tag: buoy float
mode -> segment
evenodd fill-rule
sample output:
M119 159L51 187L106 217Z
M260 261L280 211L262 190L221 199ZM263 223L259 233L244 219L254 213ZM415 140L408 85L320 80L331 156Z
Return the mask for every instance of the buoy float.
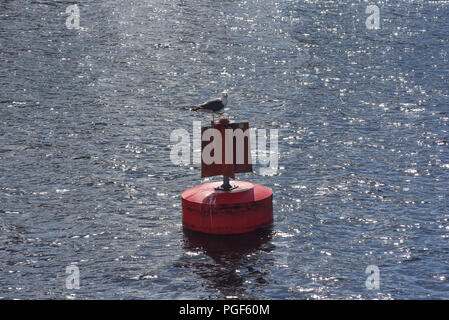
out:
M250 159L249 140L249 134L244 147L245 160L244 164L205 164L202 158L202 177L223 175L223 183L217 182L206 183L186 190L182 193L183 226L187 229L209 234L238 234L250 232L271 225L273 221L273 208L272 204L273 194L271 189L261 185L243 181L233 181L232 186L229 181L229 173L234 179L234 173L251 172L252 168ZM203 127L202 131L212 128L221 130L243 128L249 130L249 123L230 123L228 119L221 119L218 124L212 123L212 127ZM233 154L242 149L237 148L233 141L227 141L222 144L223 163L226 158L226 150L233 150ZM208 144L203 141L202 148L202 155L204 147ZM230 149L225 146L229 143L233 144Z
M183 226L191 230L212 234L234 234L250 232L262 227L270 225L273 220L272 197L272 190L264 186L243 181L234 181L237 187L228 191L218 189L220 182L207 183L185 190L182 194Z

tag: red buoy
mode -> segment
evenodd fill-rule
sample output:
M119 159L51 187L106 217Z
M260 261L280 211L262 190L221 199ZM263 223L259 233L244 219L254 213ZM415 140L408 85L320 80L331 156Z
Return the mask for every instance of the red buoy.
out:
M182 194L183 225L188 229L205 233L214 234L234 234L250 232L262 227L270 225L273 220L272 195L272 190L264 186L243 181L233 181L234 187L229 190L219 190L221 182L207 183L186 190Z

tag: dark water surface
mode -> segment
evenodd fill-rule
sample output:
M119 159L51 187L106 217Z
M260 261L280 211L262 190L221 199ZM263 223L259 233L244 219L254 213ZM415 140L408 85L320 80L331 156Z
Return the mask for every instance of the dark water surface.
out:
M272 299L449 298L449 84L448 80L449 10L448 2L404 1L375 1L380 9L381 29L369 30L365 27L367 1L141 1L95 0L79 2L81 30L67 29L65 8L74 2L2 0L0 8L0 298L98 298L193 299L234 297ZM183 231L181 221L180 192L201 182L199 166L174 166L169 158L171 129L183 128L191 132L193 119L208 122L209 118L176 107L195 104L218 94L224 89L228 89L231 118L249 120L252 127L279 130L279 172L273 177L245 174L240 177L273 188L275 221L272 229L238 237L211 238ZM76 262L80 272L80 290L66 290L66 266ZM380 272L380 290L369 291L365 286L367 265L378 265Z

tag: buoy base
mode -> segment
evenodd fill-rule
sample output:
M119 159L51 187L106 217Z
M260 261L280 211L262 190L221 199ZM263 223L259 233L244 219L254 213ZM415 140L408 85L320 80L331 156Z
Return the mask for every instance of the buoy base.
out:
M233 185L237 185L237 188L227 191L217 190L216 188L220 186L221 182L207 183L185 190L182 195L183 224L185 228L192 230L210 234L236 234L250 232L269 225L273 223L272 190L264 186L243 181L233 181Z

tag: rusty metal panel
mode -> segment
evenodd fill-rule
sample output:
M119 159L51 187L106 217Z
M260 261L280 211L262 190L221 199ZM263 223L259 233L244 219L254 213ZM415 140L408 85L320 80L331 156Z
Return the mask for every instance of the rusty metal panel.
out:
M203 151L205 147L212 143L215 143L214 150L218 149L220 143L216 141L212 138L205 142L202 138L201 149L201 178L220 175L225 175L235 179L235 174L237 173L252 172L250 145L249 136L250 138L249 123L247 122L242 122L240 123L220 123L201 128L201 137L203 137L204 132L209 129L215 129L220 132L222 156L221 163L215 163L207 164L204 162ZM211 152L211 156L214 157L214 152ZM225 129L231 129L227 133ZM238 135L235 138L232 134ZM232 149L232 159L230 152ZM240 128L240 132L236 131ZM227 134L229 138L225 138Z

